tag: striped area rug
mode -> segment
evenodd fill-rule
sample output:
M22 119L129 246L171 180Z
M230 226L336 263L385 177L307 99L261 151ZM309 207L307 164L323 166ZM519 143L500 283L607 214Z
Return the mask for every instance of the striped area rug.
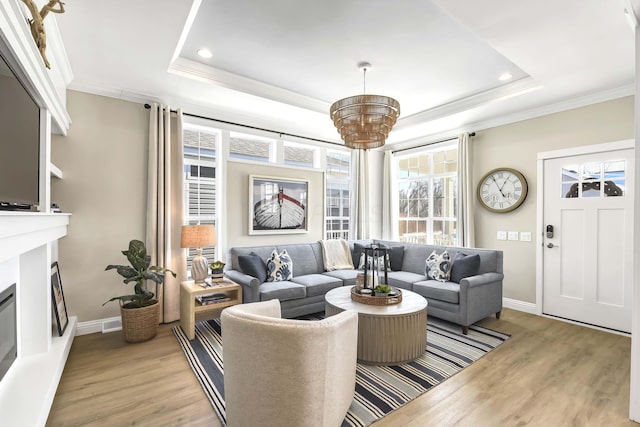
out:
M434 318L427 318L427 348L424 355L412 362L396 366L381 367L357 364L356 387L353 401L342 426L364 427L392 412L468 366L507 340L511 336L476 325L469 327L469 335L462 335L459 326ZM194 340L188 340L179 326L172 328L197 378L223 425L226 425L224 393L221 328L219 318L196 323L196 335ZM318 319L320 316L305 316L309 320Z

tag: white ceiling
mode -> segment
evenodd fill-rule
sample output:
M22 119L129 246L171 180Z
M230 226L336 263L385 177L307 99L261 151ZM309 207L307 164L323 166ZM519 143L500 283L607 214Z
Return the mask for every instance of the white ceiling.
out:
M374 65L367 75L365 92L391 96L401 103L401 117L387 141L402 146L415 139L435 139L439 137L633 94L634 72L634 35L625 13L626 0L424 0L418 1L350 0L209 0L203 1L135 0L67 0L65 13L56 17L75 78L69 88L141 102L159 101L192 113L326 140L340 141L327 112L333 101L363 92L363 77L356 64L366 60ZM212 50L213 58L203 59L195 54L201 46ZM507 71L514 77L503 83L497 78Z

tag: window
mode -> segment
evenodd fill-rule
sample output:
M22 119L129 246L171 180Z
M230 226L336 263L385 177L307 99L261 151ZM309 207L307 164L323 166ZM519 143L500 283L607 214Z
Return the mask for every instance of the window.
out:
M284 167L298 168L302 177L306 172L302 169L312 169L316 172L325 170L325 200L324 223L326 239L349 238L351 225L351 150L338 148L332 149L318 144L272 138L265 132L250 134L251 130L242 133L187 122L184 129L185 215L188 224L215 224L219 215L225 216L225 211L216 212L216 200L224 194L217 194L217 187L224 179L220 172L218 161L225 157L233 169L233 162L258 162L271 165L275 168ZM204 255L210 260L214 260L224 255L216 252L216 248L203 248ZM195 255L195 248L189 251L187 262L190 271L191 260ZM226 242L220 241L217 246L223 250ZM322 195L316 194L314 200L321 200Z
M349 152L335 151L327 151L326 158L325 178L326 182L326 210L325 214L326 234L325 239L349 238L350 218L350 166L351 155Z
M216 147L220 135L213 130L207 131L185 127L183 132L185 185L184 200L185 219L188 225L201 224L216 224L216 164L217 158ZM203 255L210 261L217 259L215 247L203 248ZM191 262L196 253L196 248L189 248L187 258L187 272L191 271Z
M265 162L269 162L273 160L274 140L257 136L231 132L230 136L229 153L229 158L234 158Z
M303 146L303 145L284 142L283 146L284 164L293 166L306 167L312 168L317 166L317 162L316 160L319 149L315 147Z
M399 237L401 241L417 243L443 245L457 245L457 146L448 145L425 150L421 152L398 157L398 175Z

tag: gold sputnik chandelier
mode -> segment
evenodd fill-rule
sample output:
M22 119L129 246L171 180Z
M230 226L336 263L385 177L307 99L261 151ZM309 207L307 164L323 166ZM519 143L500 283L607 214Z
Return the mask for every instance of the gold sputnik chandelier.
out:
M357 64L363 73L363 94L345 98L335 102L330 109L330 115L346 146L355 149L370 149L383 146L389 133L400 115L400 103L391 97L376 95L366 95L366 73L371 67L370 63L365 62Z

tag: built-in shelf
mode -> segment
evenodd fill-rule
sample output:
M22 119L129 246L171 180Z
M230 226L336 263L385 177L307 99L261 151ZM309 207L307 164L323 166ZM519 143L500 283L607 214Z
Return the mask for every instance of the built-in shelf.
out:
M56 336L52 337L49 351L21 358L9 371L2 381L2 386L0 390L0 426L45 426L50 409L76 332L77 318L72 315L63 336ZM28 397L29 405L25 405L25 397Z
M51 273L52 252L57 240L66 235L70 214L30 212L0 212L0 291L15 283L17 287L16 311L17 331L17 357L6 374L0 381L0 426L44 426L76 332L77 319L71 316L64 334L61 338L52 324Z
M50 176L56 178L61 179L63 178L63 174L61 170L56 166L52 163L50 163Z

